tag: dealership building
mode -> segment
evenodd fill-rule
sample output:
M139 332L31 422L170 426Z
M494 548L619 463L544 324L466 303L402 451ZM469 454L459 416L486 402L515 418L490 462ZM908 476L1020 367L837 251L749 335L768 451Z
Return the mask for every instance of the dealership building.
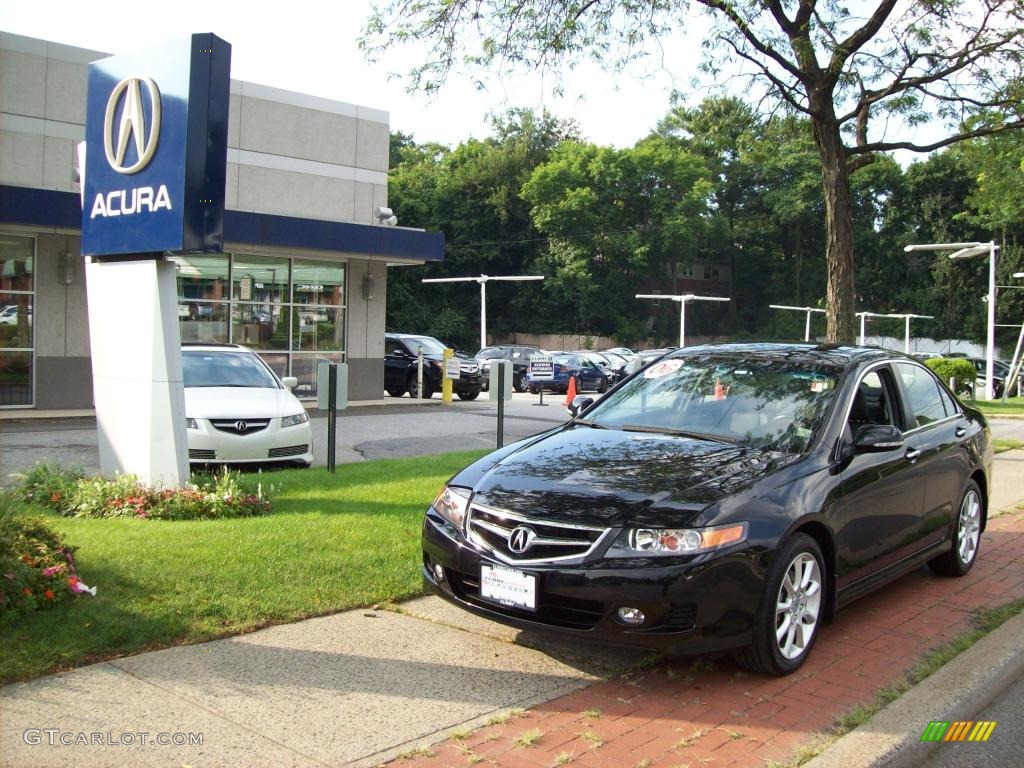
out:
M255 349L279 375L297 377L299 397L315 397L316 365L322 359L348 363L350 399L379 399L384 388L384 332L388 265L415 265L444 259L443 235L390 225L386 213L390 131L387 112L303 94L231 80L223 253L173 253L166 256L176 265L179 325L182 341L237 342ZM107 54L0 32L0 408L79 409L93 406L85 269L81 249L81 191L76 170L76 146L85 139L87 65Z

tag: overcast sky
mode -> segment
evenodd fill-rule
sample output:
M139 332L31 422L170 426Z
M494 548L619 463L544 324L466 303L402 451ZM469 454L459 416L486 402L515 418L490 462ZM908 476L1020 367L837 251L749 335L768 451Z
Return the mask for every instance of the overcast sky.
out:
M405 93L403 82L388 79L389 72L406 72L418 62L413 49L396 49L381 63L369 66L355 43L370 12L370 0L292 0L288 1L180 0L163 5L135 4L105 0L0 0L0 30L110 53L121 53L200 32L213 32L231 44L233 78L389 111L391 129L411 133L418 142L437 141L453 146L466 138L489 136L488 112L515 107L547 108L560 117L577 119L585 138L600 144L628 147L647 134L667 111L672 88L686 89L696 69L700 35L682 36L663 52L665 62L651 62L615 79L595 66L578 68L562 77L563 97L551 94L558 78L552 73L499 80L492 78L486 93L475 90L468 77L456 77L432 102L422 95Z

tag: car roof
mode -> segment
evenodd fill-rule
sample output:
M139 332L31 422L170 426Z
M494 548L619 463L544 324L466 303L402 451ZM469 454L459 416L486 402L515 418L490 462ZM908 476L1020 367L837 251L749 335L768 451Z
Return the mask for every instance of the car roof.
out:
M182 351L188 350L195 351L229 351L246 352L252 354L256 354L250 349L242 345L229 343L207 342L181 342Z
M902 353L876 347L832 344L789 343L767 342L725 342L681 348L677 352L684 355L703 354L713 355L718 354L730 356L739 355L751 357L786 357L797 363L814 364L829 363L840 368L846 368L852 365L879 360L901 360L921 364L921 361Z

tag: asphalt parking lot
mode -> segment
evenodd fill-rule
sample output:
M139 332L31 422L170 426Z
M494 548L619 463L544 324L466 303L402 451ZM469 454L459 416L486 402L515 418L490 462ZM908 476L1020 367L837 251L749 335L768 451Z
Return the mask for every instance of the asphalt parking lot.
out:
M485 392L477 401L454 401L451 406L444 405L438 395L429 401L416 402L408 398L387 398L369 403L353 405L339 414L336 437L336 459L338 463L433 454L450 451L493 448L497 445L497 403L489 401ZM0 417L0 485L10 484L10 476L42 461L52 461L64 466L78 465L88 472L99 472L95 417L88 415L41 418L12 411ZM506 405L504 435L506 444L557 426L568 418L562 396L546 394L544 407L538 406L538 396L518 392ZM327 413L310 410L316 466L325 466L327 457Z

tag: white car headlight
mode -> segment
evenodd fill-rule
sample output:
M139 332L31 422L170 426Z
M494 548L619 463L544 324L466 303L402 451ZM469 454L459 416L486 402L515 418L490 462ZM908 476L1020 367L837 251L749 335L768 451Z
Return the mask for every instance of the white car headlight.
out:
M198 430L198 424L195 418L190 417L186 417L186 428L192 430Z
M647 528L629 529L623 532L608 550L608 556L667 555L679 555L696 554L743 542L747 536L747 523L740 523L724 526L689 529L661 529Z
M306 411L299 412L301 413L283 417L281 423L281 427L284 428L305 423L309 420Z
M445 486L433 503L433 508L443 517L457 527L462 528L468 510L470 490Z

